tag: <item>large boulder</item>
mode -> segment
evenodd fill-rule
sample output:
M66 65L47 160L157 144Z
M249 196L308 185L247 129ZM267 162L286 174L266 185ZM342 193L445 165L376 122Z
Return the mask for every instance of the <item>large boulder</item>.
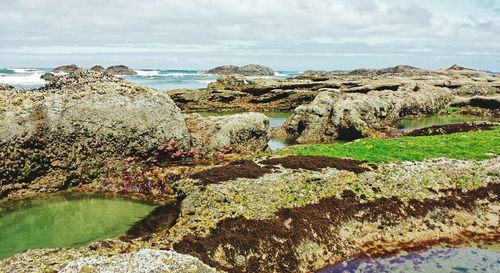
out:
M416 92L412 90L400 91L373 91L366 94L354 94L322 92L310 104L297 107L292 115L285 123L283 127L288 137L296 139L300 143L311 143L330 142L336 139L351 140L362 137L369 136L377 131L391 126L402 117L435 113L447 105L453 98L451 92L442 90L437 91L431 87L426 88L415 88Z
M266 149L270 136L269 118L263 114L257 113L245 113L236 115L203 117L198 114L191 114L186 116L186 120L191 136L192 146L206 150L208 153L220 150L224 148L229 148L249 152L261 151Z
M112 75L137 75L137 72L133 70L126 66L122 65L114 65L116 66L111 66L107 68L105 72Z
M232 65L227 65L221 66L208 70L207 73L216 75L220 75L239 74L246 76L274 76L274 72L271 68L260 65L251 64L240 67Z
M189 149L189 137L183 114L166 93L139 86L113 76L91 71L84 71L60 77L41 89L25 91L17 90L5 90L0 93L0 185L16 182L28 182L52 168L68 170L76 170L82 165L93 164L97 167L99 162L105 162L108 157L122 156L159 157L158 147L174 140L178 149Z

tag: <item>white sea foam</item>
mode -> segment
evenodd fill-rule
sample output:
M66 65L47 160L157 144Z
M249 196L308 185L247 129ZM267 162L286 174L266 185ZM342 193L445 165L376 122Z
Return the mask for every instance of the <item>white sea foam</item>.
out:
M197 76L204 75L201 73L182 73L176 72L172 72L170 73L166 73L161 75L168 77L184 77Z
M134 70L137 74L137 76L147 76L151 77L152 76L156 76L160 75L160 71L156 70Z
M31 68L8 68L6 69L11 70L15 72L15 73L22 74L30 74L38 71L38 70Z
M275 71L274 76L279 77L284 77L288 75L280 73L278 73L280 72L276 72Z
M25 72L17 74L5 75L1 75L0 78L0 83L4 84L13 85L23 86L24 85L43 85L46 81L40 78L40 77L44 74L40 71L33 70L32 73Z

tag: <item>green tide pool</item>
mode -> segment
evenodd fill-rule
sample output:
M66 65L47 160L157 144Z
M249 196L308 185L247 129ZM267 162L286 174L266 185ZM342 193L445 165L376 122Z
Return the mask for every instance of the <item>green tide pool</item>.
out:
M74 247L84 245L97 240L113 238L123 235L135 222L141 219L153 210L154 206L144 203L115 198L108 198L93 196L84 196L86 197L54 198L27 201L17 205L13 208L1 208L0 213L0 260L28 249L43 248Z

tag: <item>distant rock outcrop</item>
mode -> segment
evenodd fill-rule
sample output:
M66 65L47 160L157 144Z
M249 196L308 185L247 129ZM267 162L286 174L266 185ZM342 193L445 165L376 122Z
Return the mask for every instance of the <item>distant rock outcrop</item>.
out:
M94 71L99 72L105 73L106 69L103 67L99 65L95 65L97 66L93 66L90 70Z
M467 68L464 67L456 64L453 65L446 70L451 71L461 71L468 70L473 71L473 69Z
M73 64L69 65L66 65L60 66L52 70L52 73L73 73L80 69L77 65Z
M251 64L240 67L232 65L227 65L221 66L211 69L206 72L209 74L219 75L240 74L246 76L273 76L274 72L271 68L260 65Z
M113 75L137 75L137 72L124 65L114 65L116 66L111 66L106 69L106 73Z

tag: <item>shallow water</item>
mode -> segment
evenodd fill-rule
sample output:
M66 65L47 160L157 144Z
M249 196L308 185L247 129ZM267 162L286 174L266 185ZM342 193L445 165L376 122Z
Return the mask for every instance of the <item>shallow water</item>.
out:
M276 128L282 125L293 112L284 112L266 111L264 112L259 112L266 115L270 120L270 128ZM271 139L268 143L269 147L273 150L281 149L289 146L293 144L293 142L284 140L276 139ZM201 112L196 112L202 116L221 116L239 114L244 112L231 111L225 112L203 111L199 111Z
M71 247L84 245L97 240L108 239L122 235L137 221L141 219L153 210L154 206L144 203L114 198L105 198L93 196L62 198L27 201L15 208L0 213L0 259L13 255L27 249L42 248Z
M484 117L471 115L451 114L449 115L437 115L428 117L424 117L412 119L402 119L399 123L399 128L410 130L423 128L438 125L455 124L467 122L482 121L500 121L499 119L488 117Z
M491 273L500 272L500 252L498 247L481 248L475 247L443 248L433 248L425 251L406 253L388 257L370 259L366 258L354 259L328 268L318 272L324 273L351 272L349 273L362 272L364 273L371 272L383 273L381 272L410 273L455 272L457 273L466 272L470 273L475 272Z

